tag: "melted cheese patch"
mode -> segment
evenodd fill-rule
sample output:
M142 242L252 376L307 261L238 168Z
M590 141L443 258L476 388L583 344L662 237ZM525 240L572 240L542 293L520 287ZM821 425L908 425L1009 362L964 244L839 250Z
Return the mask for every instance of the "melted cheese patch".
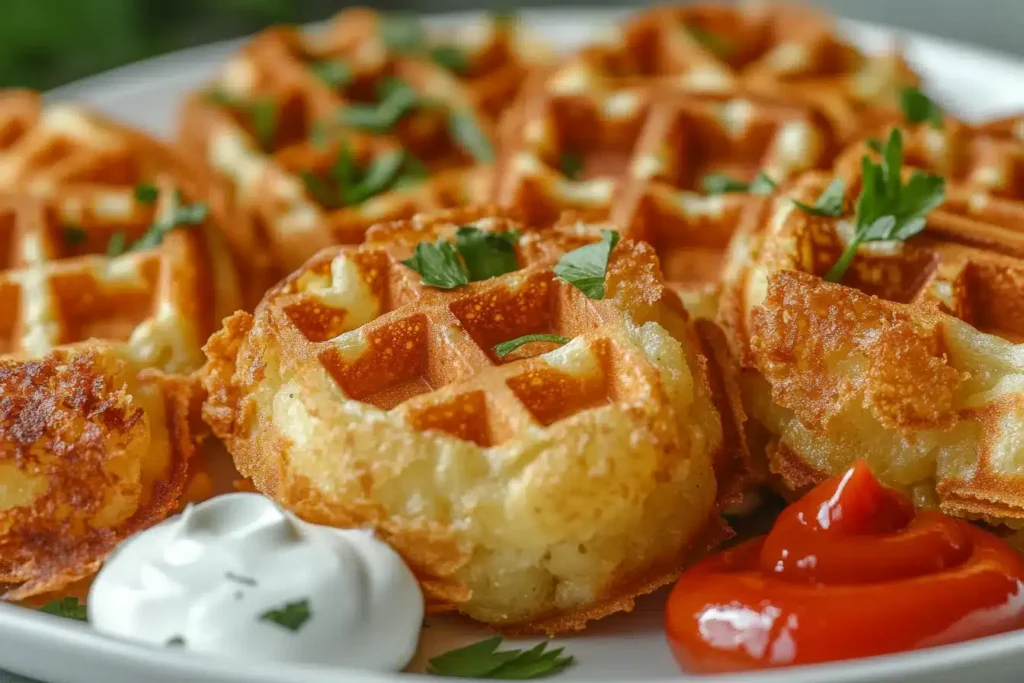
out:
M777 181L787 178L793 171L803 169L812 165L819 146L819 139L816 131L809 122L801 120L787 122L783 125L776 138L771 162L767 164L769 175Z
M930 162L934 165L939 166L945 166L949 156L949 152L948 141L943 130L933 128L929 127L924 134L924 141L929 157Z
M257 74L254 65L243 57L236 57L229 60L223 67L220 78L221 88L227 93L240 99L247 99L255 89Z
M311 281L307 284L306 291L313 293L327 306L346 311L345 324L350 330L363 325L379 316L381 312L381 302L375 297L363 278L358 266L342 253L332 261L331 268L331 277L329 287L322 289L322 280Z
M648 179L655 177L663 171L663 163L657 154L646 154L637 158L632 167L632 175L637 178Z
M558 71L550 77L547 84L550 92L557 94L578 94L586 92L590 89L593 79L591 72L582 64L574 63Z
M766 57L767 62L773 70L783 73L794 73L806 70L810 65L811 59L809 51L805 45L798 43L782 43L774 48Z
M1006 174L1004 169L994 166L983 166L974 170L971 175L971 181L976 184L989 188L1002 188L1006 186L1007 182Z
M703 195L691 192L683 192L679 194L679 204L684 214L691 217L703 217L720 218L724 215L725 195L720 194L716 195Z
M624 119L629 117L635 115L638 111L642 102L641 98L636 92L620 92L612 95L605 99L602 107L602 111L605 116L612 119Z
M727 91L732 85L734 80L732 75L720 67L712 66L702 66L691 71L680 78L680 82L683 87L700 91L715 92Z
M585 377L597 375L601 372L600 362L587 343L582 338L578 337L566 344L539 357L549 366L570 375L578 377Z
M274 423L284 436L292 441L296 447L303 447L311 442L316 431L314 421L302 401L297 397L302 395L305 391L302 387L293 381L285 384L274 394L272 406L272 419Z
M744 136L753 117L754 107L750 100L740 99L732 99L722 105L719 114L719 122L732 138L740 138Z
M250 148L243 137L235 131L223 130L211 136L208 149L208 160L215 169L233 178L238 189L240 199L245 200L252 199L259 188L260 181L269 164L262 154Z
M355 361L365 353L368 348L368 344L365 334L361 329L346 332L330 340L342 361L347 363L351 363Z
M588 181L578 182L559 180L556 187L559 196L573 203L586 205L603 206L611 201L616 184L614 179L606 178L599 178Z
M134 203L132 197L126 193L122 192L104 192L96 196L94 200L93 208L98 217L103 219L118 220L127 220L132 217L134 210Z

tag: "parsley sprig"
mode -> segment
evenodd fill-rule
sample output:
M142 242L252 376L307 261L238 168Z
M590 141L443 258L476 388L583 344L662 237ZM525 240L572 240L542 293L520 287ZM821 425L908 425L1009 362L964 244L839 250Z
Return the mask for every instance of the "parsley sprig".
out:
M390 49L400 54L415 55L425 55L441 67L455 74L465 74L468 70L468 56L464 50L454 45L437 45L428 47L421 20L416 15L398 13L382 16L378 25L378 32L382 42Z
M255 138L263 149L268 151L272 149L277 135L278 113L277 105L273 100L262 98L255 98L248 100L241 99L222 90L212 90L207 92L205 96L208 101L212 103L233 108L248 118Z
M528 680L552 675L561 672L575 661L571 655L562 656L564 648L547 649L548 642L543 642L528 650L513 650L497 651L503 638L496 636L465 647L450 651L429 661L428 673L433 675L460 678L474 678Z
M157 220L150 227L139 239L130 245L124 232L115 233L108 242L107 249L107 255L111 257L117 257L127 252L140 251L158 246L169 232L183 226L193 226L201 224L206 220L209 212L208 205L204 203L183 204L180 195L176 192L171 195L171 204L168 210Z
M353 76L351 69L347 63L338 59L326 59L312 62L308 64L309 70L324 83L332 88L337 89L343 88L351 83Z
M571 180L577 180L584 167L584 160L582 155L574 151L563 151L559 157L559 169L564 176Z
M325 208L332 209L358 204L378 194L402 184L406 185L421 181L427 175L423 164L402 149L390 150L374 158L364 169L358 165L351 146L345 144L340 149L325 179L310 171L302 171L300 175L313 198Z
M453 140L478 161L482 163L494 162L495 154L492 144L481 128L475 113L467 109L454 109L449 113L448 130Z
M934 128L941 129L943 124L943 116L942 111L930 98L917 88L911 87L904 87L900 92L900 105L905 119L910 123L917 124L927 122Z
M503 232L483 231L472 226L460 226L456 233L455 245L441 239L433 243L419 242L411 258L404 260L403 264L420 274L422 284L443 289L455 289L476 281L486 280L518 269L515 247L520 235L517 231Z
M587 297L594 300L602 300L606 293L605 281L610 254L620 239L619 233L611 230L601 230L601 241L585 245L563 255L556 266L555 271L556 276L579 289Z
M159 190L155 185L148 183L139 183L134 190L134 197L138 202L146 204L153 204L157 201L159 194Z
M467 73L469 69L469 58L465 50L454 45L437 45L429 49L428 53L432 61L446 70L457 75L463 75Z
M268 610L260 615L259 620L272 622L288 630L295 632L301 629L312 616L308 598L287 603L278 608Z
M87 240L87 234L85 230L79 226L75 225L64 225L61 229L62 238L65 243L70 246L77 246L85 244Z
M702 188L706 194L712 195L730 193L748 192L759 195L770 195L777 187L777 183L763 172L759 172L755 179L750 183L732 178L724 174L710 174L702 177Z
M502 358L526 344L536 342L547 342L556 343L562 345L568 343L569 339L558 335L550 334L529 334L508 341L502 342L494 346L493 349L498 358Z
M393 77L382 80L377 87L377 102L373 104L354 104L339 110L340 121L343 125L378 133L385 133L391 130L399 121L422 105L422 99L418 93L402 80Z
M80 603L78 598L74 597L66 597L61 599L56 599L46 603L40 610L45 613L66 618L82 621L87 621L87 608L85 604Z
M940 176L915 171L907 182L903 183L900 174L903 156L902 137L898 129L894 129L886 142L880 164L875 164L866 156L862 158L862 189L857 201L854 233L841 256L826 275L826 279L833 282L840 281L855 257L859 246L864 243L877 241L906 240L922 231L926 223L925 216L945 200L945 180Z
M720 59L728 59L735 51L735 47L730 41L720 34L699 27L686 25L682 28L688 35L704 49Z
M845 189L845 184L842 178L834 178L812 206L794 199L793 203L804 212L809 214L828 217L837 217L842 214Z

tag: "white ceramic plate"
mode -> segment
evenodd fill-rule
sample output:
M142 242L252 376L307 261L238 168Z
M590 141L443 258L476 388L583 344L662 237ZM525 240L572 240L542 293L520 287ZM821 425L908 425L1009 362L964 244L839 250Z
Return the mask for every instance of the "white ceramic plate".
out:
M0 603L0 667L52 683L181 683L399 683L441 680L409 674L385 675L348 670L211 659L174 650L156 649L98 636L84 625ZM879 49L895 39L904 41L909 59L925 78L930 92L952 111L971 120L1024 110L1024 61L937 39L853 22L843 24L844 32L868 50ZM1024 668L1024 635L1023 631L959 645L825 666L784 670L763 674L713 679L742 683L897 682L959 683L968 679L975 683L1015 680ZM219 62L239 45L234 42L193 49L124 68L53 91L52 99L75 99L158 135L172 136L180 98L212 75ZM681 675L666 646L661 626L664 591L639 602L636 612L603 620L579 636L557 639L579 662L555 681L679 683L698 679ZM620 11L558 11L525 12L522 19L534 30L567 48L574 47L621 16ZM420 653L410 670L421 671L428 657L483 637L486 633L464 621L452 618L431 620L423 632ZM448 15L434 19L440 25L467 20L467 15Z

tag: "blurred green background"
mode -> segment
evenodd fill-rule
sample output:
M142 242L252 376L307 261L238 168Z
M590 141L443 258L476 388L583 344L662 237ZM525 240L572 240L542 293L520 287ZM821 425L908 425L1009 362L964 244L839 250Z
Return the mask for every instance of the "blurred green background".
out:
M0 0L0 87L18 86L46 89L123 64L184 47L252 32L270 23L281 21L299 21L329 13L332 3L279 0Z
M303 22L324 18L352 3L335 0L0 0L0 87L20 86L48 89L103 70L181 48L251 33L275 22ZM1024 0L894 0L810 0L850 17L892 24L1024 54L1021 32L1024 27ZM386 0L366 3L380 9L436 11L482 8L492 4L505 6L509 3L483 0ZM620 0L527 0L527 6L647 4Z

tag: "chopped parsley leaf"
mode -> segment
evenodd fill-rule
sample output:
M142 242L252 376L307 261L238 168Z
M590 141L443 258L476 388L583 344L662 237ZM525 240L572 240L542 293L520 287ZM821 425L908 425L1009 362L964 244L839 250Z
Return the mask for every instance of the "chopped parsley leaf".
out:
M611 230L601 230L601 241L585 245L563 255L556 266L555 271L556 276L579 289L589 298L595 300L604 299L606 292L605 281L610 254L620 239L619 233Z
M298 632L312 616L308 598L288 603L279 608L268 610L259 616L260 621L269 621L291 631Z

